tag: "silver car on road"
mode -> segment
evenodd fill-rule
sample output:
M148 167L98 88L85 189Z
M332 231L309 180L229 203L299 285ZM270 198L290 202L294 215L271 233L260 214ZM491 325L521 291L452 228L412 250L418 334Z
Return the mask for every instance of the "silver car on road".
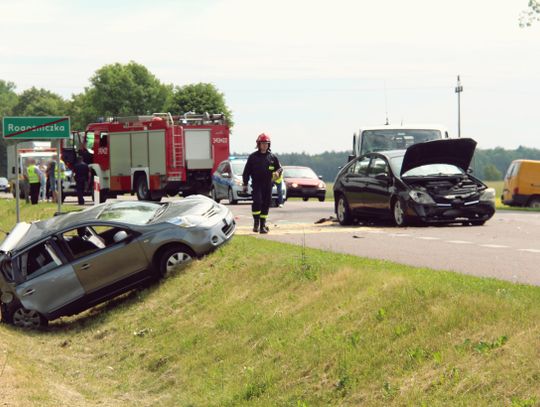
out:
M158 203L139 201L122 201L102 204L79 212L72 212L34 223L21 222L16 225L0 246L0 301L2 321L23 327L39 327L60 316L75 314L127 291L147 281L163 277L174 268L185 265L193 259L205 255L231 239L236 229L235 219L229 209L202 195L194 195L175 202Z

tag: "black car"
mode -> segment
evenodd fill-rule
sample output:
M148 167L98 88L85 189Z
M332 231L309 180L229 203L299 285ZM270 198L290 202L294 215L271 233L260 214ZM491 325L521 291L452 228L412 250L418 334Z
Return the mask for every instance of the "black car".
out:
M476 145L473 139L461 138L459 139L445 139L416 144L405 150L382 151L365 154L350 161L337 175L334 186L335 211L340 224L347 225L359 220L369 220L375 218L392 218L398 227L414 223L434 224L439 223L461 223L465 225L482 225L495 213L495 191L473 176L468 170Z

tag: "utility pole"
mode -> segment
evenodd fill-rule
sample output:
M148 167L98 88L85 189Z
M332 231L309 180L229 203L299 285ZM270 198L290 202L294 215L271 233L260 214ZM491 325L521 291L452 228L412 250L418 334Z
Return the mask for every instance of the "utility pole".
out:
M462 137L461 136L461 130L460 111L460 94L463 90L463 88L461 85L460 78L459 74L457 77L457 84L455 88L455 92L457 93L458 113L458 138Z

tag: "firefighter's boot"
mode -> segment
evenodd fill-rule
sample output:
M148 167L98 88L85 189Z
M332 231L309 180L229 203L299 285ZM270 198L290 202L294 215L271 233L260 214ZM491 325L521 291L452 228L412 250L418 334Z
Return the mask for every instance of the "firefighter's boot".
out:
M258 232L259 232L260 219L257 217L258 218L254 218L253 232L257 233Z
M269 228L266 225L266 219L261 219L260 222L260 233L263 234L267 234L269 232Z

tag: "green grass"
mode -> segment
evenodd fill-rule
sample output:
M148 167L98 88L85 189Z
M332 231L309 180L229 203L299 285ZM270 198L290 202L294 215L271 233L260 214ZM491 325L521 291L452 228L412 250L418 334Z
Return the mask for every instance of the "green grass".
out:
M7 405L76 406L337 406L532 406L540 403L540 347L540 288L532 287L320 251L237 235L229 244L159 284L140 290L80 315L55 321L44 332L26 332L0 324L0 379L3 400Z

